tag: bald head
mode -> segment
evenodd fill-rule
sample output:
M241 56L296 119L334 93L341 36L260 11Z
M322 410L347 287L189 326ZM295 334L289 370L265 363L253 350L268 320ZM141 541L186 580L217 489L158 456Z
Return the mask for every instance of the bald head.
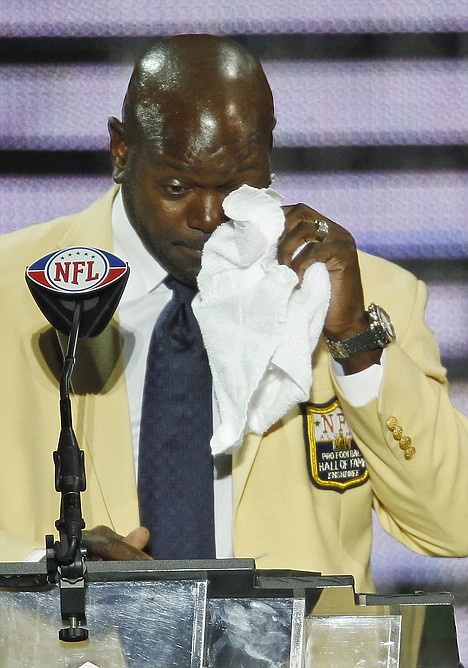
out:
M228 120L233 127L242 126L245 133L251 133L252 141L271 142L271 134L275 122L271 91L259 61L239 44L229 39L210 35L177 35L161 40L141 56L133 72L124 105L123 118L127 140L131 142L143 139L159 149L172 152L183 134L183 141L193 147L217 141L220 119Z
M124 104L123 122L113 117L109 118L110 145L114 163L114 180L121 185L123 202L129 220L147 249L166 271L184 284L195 286L200 267L202 247L211 234L225 219L223 204L226 195L244 184L261 189L271 184L271 151L274 116L271 92L259 62L241 46L227 39L208 35L179 35L162 40L142 56L135 67Z

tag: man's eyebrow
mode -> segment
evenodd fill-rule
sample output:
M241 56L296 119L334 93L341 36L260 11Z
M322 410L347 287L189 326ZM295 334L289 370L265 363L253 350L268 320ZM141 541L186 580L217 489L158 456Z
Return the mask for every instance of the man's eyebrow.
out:
M163 168L175 170L180 171L188 171L194 168L193 164L186 163L172 159L168 157L158 156L151 156L150 154L149 167L155 170Z

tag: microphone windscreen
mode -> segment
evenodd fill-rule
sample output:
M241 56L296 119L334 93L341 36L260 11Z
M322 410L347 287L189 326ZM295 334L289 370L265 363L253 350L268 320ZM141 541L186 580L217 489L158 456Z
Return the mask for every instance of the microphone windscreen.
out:
M109 322L117 307L128 279L130 269L127 263L111 253L100 249L82 246L75 246L53 252L37 260L26 268L25 278L32 295L44 315L54 328L67 335L70 333L76 301L84 302L79 334L80 337L94 337L101 333Z

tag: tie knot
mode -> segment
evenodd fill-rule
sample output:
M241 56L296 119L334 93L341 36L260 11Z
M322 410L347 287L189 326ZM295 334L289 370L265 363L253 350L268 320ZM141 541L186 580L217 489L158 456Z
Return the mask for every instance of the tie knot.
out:
M185 285L176 280L174 277L168 275L163 281L166 286L173 291L173 299L178 302L190 305L197 291L195 289Z

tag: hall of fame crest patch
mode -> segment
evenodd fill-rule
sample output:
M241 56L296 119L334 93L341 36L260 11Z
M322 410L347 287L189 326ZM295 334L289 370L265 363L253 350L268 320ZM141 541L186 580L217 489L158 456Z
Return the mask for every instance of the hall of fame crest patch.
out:
M306 403L302 404L305 440L310 474L313 483L317 488L332 490L342 493L348 489L363 485L368 479L369 475L366 464L361 452L354 440L338 400L335 398L325 404L318 404Z

